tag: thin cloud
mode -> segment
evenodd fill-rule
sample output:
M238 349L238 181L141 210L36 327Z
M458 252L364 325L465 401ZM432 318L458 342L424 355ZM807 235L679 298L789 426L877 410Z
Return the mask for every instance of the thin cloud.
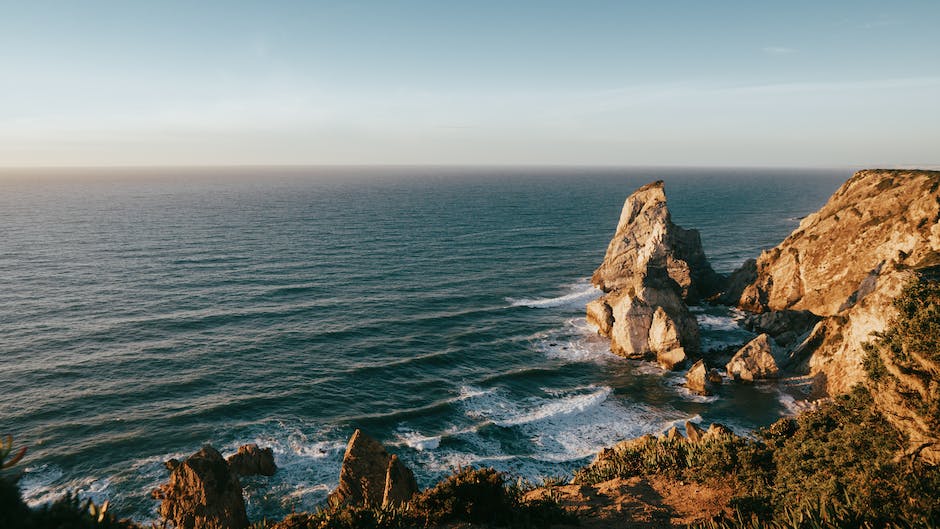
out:
M799 51L793 48L778 46L768 46L761 49L764 53L771 55L788 55L796 53Z

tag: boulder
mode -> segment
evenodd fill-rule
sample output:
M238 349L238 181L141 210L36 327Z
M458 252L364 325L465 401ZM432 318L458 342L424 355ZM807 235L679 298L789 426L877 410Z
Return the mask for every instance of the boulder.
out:
M704 360L699 359L686 374L686 387L691 391L697 394L706 396L711 395L716 391L716 386L721 383L721 376L715 370L709 370Z
M686 435L690 442L697 443L701 441L705 435L706 432L693 423L688 421L686 421L685 425Z
M589 302L586 307L586 318L588 323L597 327L599 333L606 336L610 336L614 320L612 309L606 299L601 298Z
M755 338L739 350L726 366L727 374L737 380L751 381L778 377L779 371L774 354L774 348L770 336L765 333Z
M672 370L676 369L685 363L687 358L685 351L679 342L678 331L675 324L662 307L657 307L654 313L650 327L648 339L650 350L656 354L657 361L663 369Z
M697 323L686 305L713 295L720 289L723 278L712 270L705 257L698 233L694 230L685 230L673 224L667 207L663 184L659 181L643 186L628 197L623 208L616 232L609 245L603 261L592 277L592 282L606 294L587 305L587 319L601 334L610 338L612 352L629 358L655 359L669 370L681 365L687 356L699 352L700 341Z
M229 456L227 460L230 468L235 474L242 476L256 475L273 476L277 468L274 461L273 451L270 447L262 449L255 443L240 446L237 453Z
M389 454L379 442L357 429L349 440L341 468L339 486L328 496L328 502L331 507L335 508L341 505L362 506L383 506L389 502L394 505L399 505L409 500L418 490L413 473L395 456Z
M167 462L167 468L171 470L169 482L154 490L152 496L160 500L159 513L161 518L178 529L209 529L222 528L241 529L249 526L241 486L236 474L230 471L229 466L220 453L210 446L206 446L182 462L171 460Z

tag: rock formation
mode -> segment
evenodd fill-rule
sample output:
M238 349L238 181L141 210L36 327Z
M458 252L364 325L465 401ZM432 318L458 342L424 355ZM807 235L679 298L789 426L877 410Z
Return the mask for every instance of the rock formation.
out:
M701 441L704 436L706 432L693 423L688 421L687 420L685 424L686 436L690 442L697 443Z
M717 390L717 386L721 384L722 380L721 375L715 370L709 368L703 359L699 359L689 370L686 375L686 387L693 392L705 396L711 395Z
M159 515L177 529L209 529L222 528L241 529L249 526L241 486L237 476L229 470L229 466L220 453L210 446L206 446L182 462L171 460L166 465L171 471L169 482L153 491L153 497L160 500Z
M753 312L786 311L806 311L823 318L802 340L793 339L788 360L796 370L813 376L817 395L842 393L866 378L862 368L863 346L876 333L884 330L891 314L890 304L917 269L934 260L940 251L940 171L866 170L857 173L836 191L824 207L803 219L798 228L778 246L762 253L755 263L747 265L735 273L723 298Z
M396 456L390 455L380 443L357 429L349 440L342 464L339 484L328 498L329 505L334 508L345 504L359 506L372 506L399 505L409 500L418 490L417 483L413 474Z
M712 270L705 257L697 230L683 230L671 222L662 183L658 181L641 187L626 199L615 234L608 247L604 260L592 276L592 282L606 294L587 305L587 320L598 328L599 332L611 339L611 350L616 354L630 358L654 358L669 370L682 365L688 356L699 351L699 337L697 323L686 305L714 295L721 288L722 278Z
M277 468L274 461L273 450L269 448L260 449L257 444L252 443L240 447L236 454L231 455L227 459L231 471L240 476L256 475L273 476Z
M736 380L751 381L778 377L779 369L775 356L776 348L768 334L762 333L740 349L726 365L727 374Z

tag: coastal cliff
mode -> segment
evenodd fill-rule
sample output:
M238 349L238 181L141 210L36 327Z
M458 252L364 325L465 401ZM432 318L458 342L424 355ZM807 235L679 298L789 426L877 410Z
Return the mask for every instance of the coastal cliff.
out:
M893 313L892 302L917 275L917 271L940 263L940 171L865 170L857 173L837 190L821 210L804 218L797 229L779 245L762 253L756 262L747 264L734 274L737 278L750 276L751 280L732 287L723 298L746 310L756 312L807 311L822 318L808 334L788 352L788 363L795 372L813 376L815 396L844 393L866 379L863 361L865 344L886 328Z

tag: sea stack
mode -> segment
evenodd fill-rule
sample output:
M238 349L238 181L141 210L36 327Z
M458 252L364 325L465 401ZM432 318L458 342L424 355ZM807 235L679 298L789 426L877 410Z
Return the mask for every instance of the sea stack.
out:
M171 472L169 482L153 491L152 496L161 501L159 512L162 519L178 529L208 529L221 527L235 529L245 528L249 525L240 483L236 474L230 471L228 464L218 451L210 446L206 446L183 461L169 460L166 465Z
M592 276L593 284L604 291L605 295L587 305L587 320L596 326L601 334L610 338L612 352L625 357L657 360L665 369L680 368L689 356L699 353L700 342L697 324L686 303L694 304L719 292L722 285L722 277L714 272L706 259L698 232L681 228L673 223L667 208L663 181L657 181L641 187L626 199L615 234L608 247L604 260Z
M419 490L413 473L394 455L390 455L378 441L357 429L350 438L343 460L338 487L329 495L328 504L334 508L345 505L372 507L392 506L397 507L408 501Z

